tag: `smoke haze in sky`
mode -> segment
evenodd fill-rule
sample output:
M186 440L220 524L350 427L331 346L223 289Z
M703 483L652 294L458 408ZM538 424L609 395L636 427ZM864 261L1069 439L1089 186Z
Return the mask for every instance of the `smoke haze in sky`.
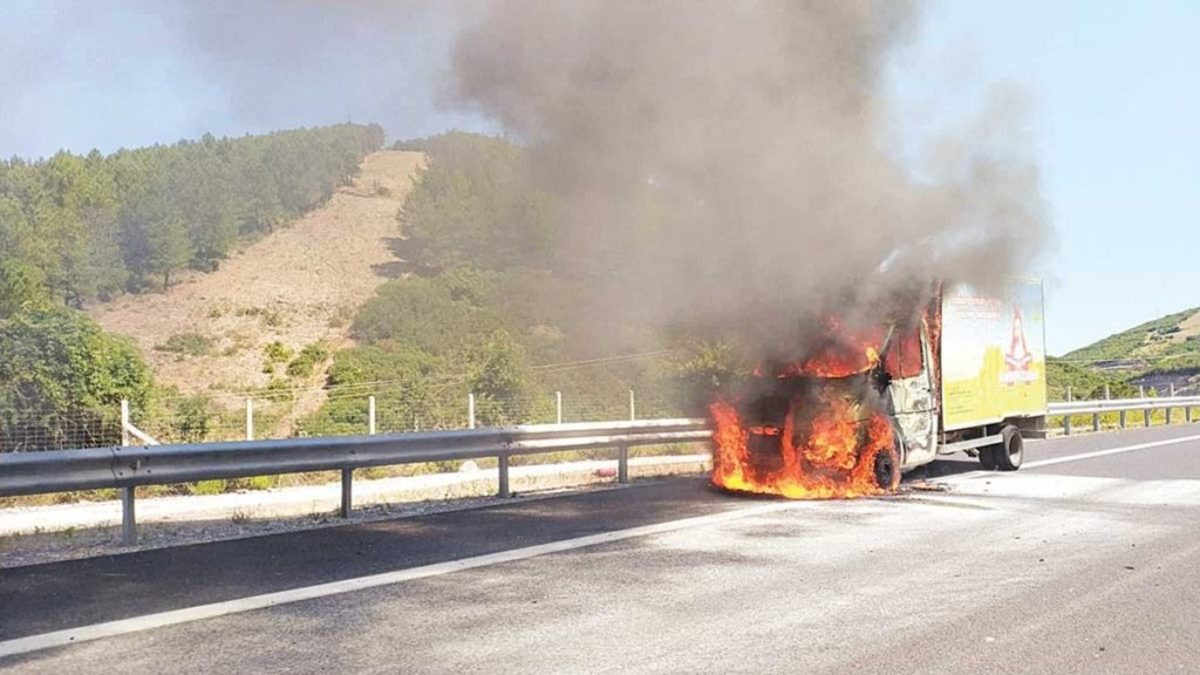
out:
M992 90L976 119L921 149L920 179L888 153L894 130L882 75L890 56L917 31L918 12L908 3L841 0L834 2L671 0L631 3L578 0L568 3L495 0L465 30L454 49L455 96L531 146L542 183L567 199L573 256L598 277L622 278L619 308L672 320L715 322L772 345L817 314L860 306L876 317L882 306L910 301L936 278L988 286L1025 268L1027 252L1040 250L1047 236L1037 172L1022 143L1023 98L1018 90Z

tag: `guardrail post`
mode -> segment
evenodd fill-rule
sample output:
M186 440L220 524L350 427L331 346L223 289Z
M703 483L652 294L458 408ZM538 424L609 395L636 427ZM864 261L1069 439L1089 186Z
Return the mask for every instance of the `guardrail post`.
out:
M121 488L122 516L122 544L128 546L134 546L137 542L135 507L135 486ZM129 435L130 417L128 400L122 399L121 404L121 446L127 448L130 444Z
M121 489L122 511L122 544L128 546L133 546L137 544L137 538L135 508L135 486L126 487Z
M629 460L629 447L625 445L618 446L618 483L626 485L629 481L629 468L628 464Z
M1119 412L1119 425L1122 430L1126 429L1127 413L1124 409Z
M246 412L245 416L246 420L245 440L249 441L254 439L254 424L253 417L254 407L252 398L246 398Z
M1166 424L1171 426L1173 415L1173 408L1169 406L1165 409L1166 417Z
M1101 429L1101 422L1100 413L1094 413L1092 423L1094 433L1095 432L1099 432Z
M1192 408L1189 406L1184 408L1185 418L1185 422L1189 424L1192 423Z
M343 518L350 518L352 514L352 492L353 468L343 468L341 471L341 497L340 516Z
M636 421L636 408L635 395L634 390L630 389L628 393L629 393L629 407L630 421Z
M376 402L375 398L372 394L368 400L368 429L369 435L376 435Z
M473 392L468 394L468 428L473 429L477 428L476 427L475 396Z
M1070 436L1072 432L1071 419L1071 414L1068 412L1064 417L1064 435Z
M1143 411L1144 421L1144 426L1148 428L1152 426L1152 409L1147 408Z
M506 498L511 495L509 485L509 457L507 453L498 455L498 497Z
M563 424L563 406L562 391L555 391L556 403L556 420L557 424Z

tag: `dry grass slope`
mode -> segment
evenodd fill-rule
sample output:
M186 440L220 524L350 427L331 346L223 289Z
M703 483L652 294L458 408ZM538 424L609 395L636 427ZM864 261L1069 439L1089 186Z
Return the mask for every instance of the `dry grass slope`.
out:
M89 312L105 329L134 338L162 384L177 385L182 392L229 392L264 386L272 376L263 372L265 346L277 340L295 352L310 344L324 340L333 350L350 344L349 321L355 309L372 295L378 285L397 275L401 264L392 249L398 235L395 214L411 188L416 169L425 161L423 153L382 151L367 156L353 185L339 189L327 204L229 258L214 274L194 275L163 293L124 297ZM174 336L189 336L189 344L200 345L189 354L156 349ZM304 384L318 384L325 369L322 365ZM298 407L319 407L320 400L296 402Z

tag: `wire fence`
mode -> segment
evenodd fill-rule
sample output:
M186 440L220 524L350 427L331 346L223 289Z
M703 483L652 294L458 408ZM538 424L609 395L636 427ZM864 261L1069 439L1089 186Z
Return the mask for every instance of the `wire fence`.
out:
M565 422L589 422L686 416L686 407L671 393L650 389L643 393L613 385L585 391L577 389L500 394L472 392L463 382L455 382L413 391L393 383L256 392L252 395L186 396L156 400L152 407L131 410L129 424L160 443L214 442L259 439L396 433L476 427ZM0 452L20 452L114 446L122 443L122 424L119 402L93 411L65 414L44 410L0 410Z
M121 444L120 402L112 404L112 410L75 411L67 412L52 410L26 409L20 410L0 410L0 451L14 452L111 446Z

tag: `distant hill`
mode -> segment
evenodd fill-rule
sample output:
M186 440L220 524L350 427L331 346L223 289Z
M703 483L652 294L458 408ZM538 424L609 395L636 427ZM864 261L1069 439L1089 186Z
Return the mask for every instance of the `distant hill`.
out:
M1098 386L1102 390L1104 383L1127 383L1135 389L1140 386L1165 394L1173 383L1177 391L1200 392L1200 308L1193 308L1142 324L1071 352L1056 360L1050 375L1052 389L1064 388L1069 381L1077 393L1084 389L1090 391Z

